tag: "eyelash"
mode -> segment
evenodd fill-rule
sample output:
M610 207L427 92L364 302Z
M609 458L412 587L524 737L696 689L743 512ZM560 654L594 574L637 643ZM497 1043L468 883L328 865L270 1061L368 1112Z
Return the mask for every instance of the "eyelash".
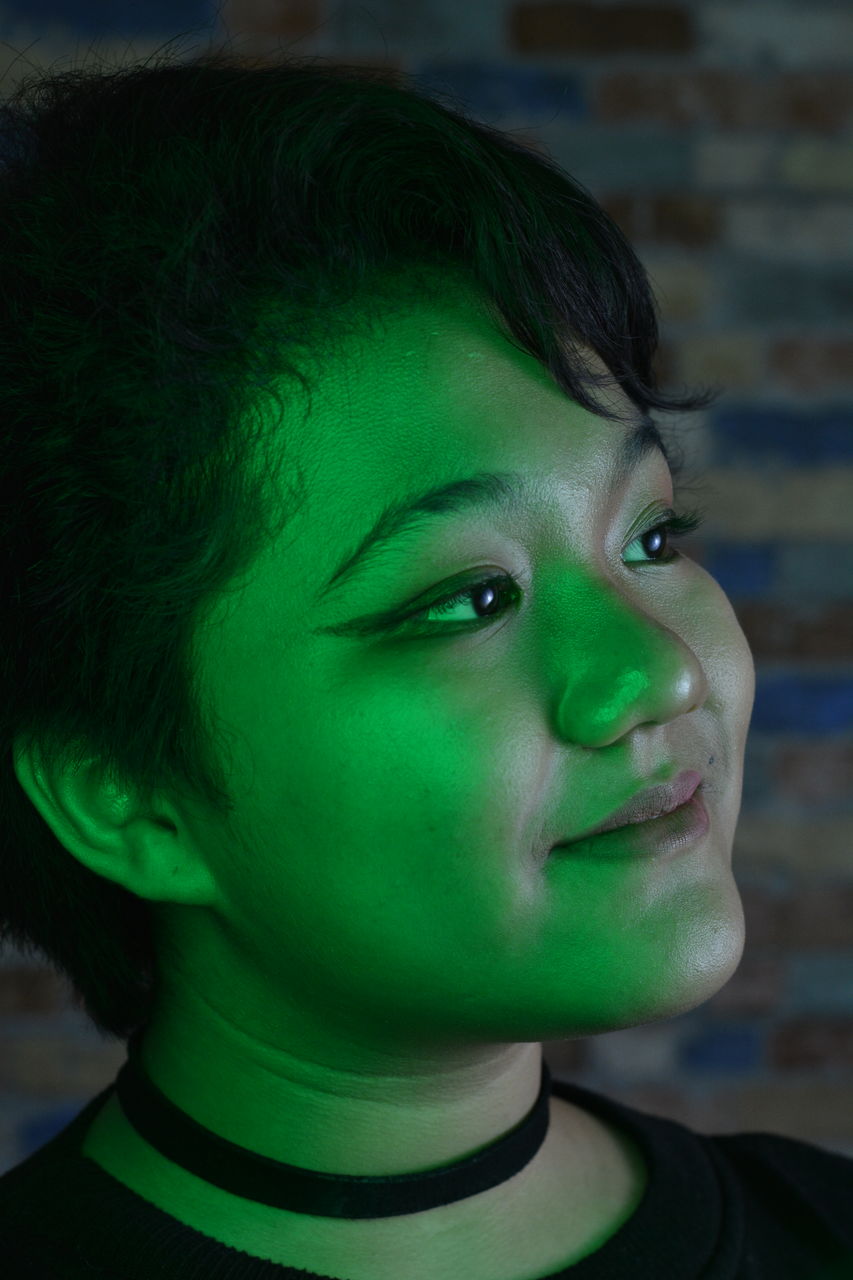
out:
M406 630L420 622L431 630L435 625L441 630L455 634L451 627L422 621L427 613L440 609L448 611L485 587L498 583L509 584L516 598L521 588L515 578L507 574L497 574L469 583L451 594L440 597L399 621L393 629L397 631ZM660 530L666 530L670 538L682 539L699 528L703 524L704 514L697 510L676 512L671 510L663 514L668 518L658 521L633 539L632 543ZM464 630L481 628L499 619L505 609L498 614L452 625ZM674 550L663 559L647 562L654 564L669 564L681 558L681 552Z

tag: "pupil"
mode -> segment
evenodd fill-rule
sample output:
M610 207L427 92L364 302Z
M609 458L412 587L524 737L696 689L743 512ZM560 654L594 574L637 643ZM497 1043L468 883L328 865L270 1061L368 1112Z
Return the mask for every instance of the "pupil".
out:
M492 586L483 586L475 596L475 600L481 600L488 595L492 598L488 603L493 603L496 598L496 592ZM482 612L478 607L477 612Z
M649 549L654 553L661 551L664 543L664 534L662 530L651 530L647 536L650 539L654 541L657 545Z

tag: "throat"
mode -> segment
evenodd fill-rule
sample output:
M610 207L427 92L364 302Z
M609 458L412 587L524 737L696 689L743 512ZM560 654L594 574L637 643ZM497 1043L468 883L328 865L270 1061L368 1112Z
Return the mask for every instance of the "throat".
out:
M565 1267L601 1247L634 1213L648 1182L644 1160L628 1135L564 1100L551 1097L549 1131L538 1153L522 1171L486 1192L423 1212L382 1219L332 1219L300 1214L247 1200L218 1188L174 1164L149 1145L128 1122L114 1094L110 1096L90 1124L81 1151L136 1194L187 1227L253 1257L322 1274L345 1274L351 1280L391 1280L409 1272L416 1257L421 1280L449 1280L463 1274L471 1280L512 1280Z

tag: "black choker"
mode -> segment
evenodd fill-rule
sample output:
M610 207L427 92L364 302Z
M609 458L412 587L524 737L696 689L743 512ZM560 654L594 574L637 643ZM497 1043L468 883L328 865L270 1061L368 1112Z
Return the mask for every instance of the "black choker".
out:
M128 1041L128 1058L116 1077L115 1091L124 1113L137 1132L166 1158L205 1181L244 1198L297 1213L334 1218L381 1218L419 1212L467 1198L499 1185L523 1169L538 1152L548 1131L551 1076L543 1056L540 1095L524 1120L489 1146L457 1162L424 1172L386 1176L338 1175L303 1169L248 1150L206 1129L169 1100L145 1073L139 1056L140 1030Z

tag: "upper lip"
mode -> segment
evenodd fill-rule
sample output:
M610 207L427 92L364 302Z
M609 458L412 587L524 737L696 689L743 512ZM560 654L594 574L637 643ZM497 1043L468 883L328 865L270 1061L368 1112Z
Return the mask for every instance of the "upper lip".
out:
M701 774L693 770L685 770L669 783L651 787L640 792L596 826L557 843L567 844L620 827L645 821L668 814L685 803L691 798L703 779Z

